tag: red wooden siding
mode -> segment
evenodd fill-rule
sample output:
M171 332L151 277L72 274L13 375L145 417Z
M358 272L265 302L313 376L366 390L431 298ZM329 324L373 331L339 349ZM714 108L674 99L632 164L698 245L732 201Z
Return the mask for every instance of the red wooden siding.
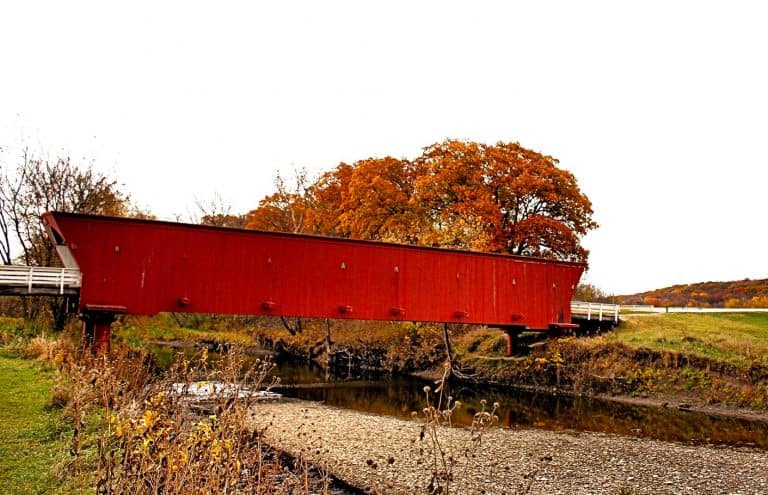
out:
M570 323L570 300L583 269L583 265L509 256L302 235L259 232L152 221L58 213L49 213L43 217L53 240L69 250L83 274L79 305L123 306L129 314L153 314L164 311L295 316L329 318L455 322L547 329L553 323Z

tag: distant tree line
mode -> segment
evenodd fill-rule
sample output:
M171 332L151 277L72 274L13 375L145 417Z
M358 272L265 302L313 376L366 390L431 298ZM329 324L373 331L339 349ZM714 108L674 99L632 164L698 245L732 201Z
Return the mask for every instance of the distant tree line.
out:
M616 304L618 301L617 296L606 292L599 287L593 284L582 282L577 287L574 294L573 299L577 301Z
M620 296L618 298L621 304L646 304L663 307L699 307L703 308L712 307L739 308L768 308L768 279L756 280L744 279L744 280L724 282L707 282L678 285L637 294Z

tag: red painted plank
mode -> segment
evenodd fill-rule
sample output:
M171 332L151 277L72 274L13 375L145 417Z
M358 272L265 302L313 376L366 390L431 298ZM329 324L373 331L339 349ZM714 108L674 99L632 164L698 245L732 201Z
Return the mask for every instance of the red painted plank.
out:
M570 322L570 302L584 265L519 257L292 234L272 233L142 220L59 213L49 213L43 216L52 239L69 251L83 273L80 301L81 309L88 305L123 306L129 314L153 314L163 311L175 311L232 314L254 314L375 320L403 320L525 326L545 330L553 323Z

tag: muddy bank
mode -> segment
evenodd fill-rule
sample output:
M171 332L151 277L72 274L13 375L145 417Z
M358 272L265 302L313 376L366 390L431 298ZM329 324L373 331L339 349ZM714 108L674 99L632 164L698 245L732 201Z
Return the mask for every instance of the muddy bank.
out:
M666 409L670 408L690 412L705 414L709 416L740 419L747 421L759 422L768 425L768 411L762 410L752 410L743 408L718 405L711 405L693 404L690 402L680 402L681 397L655 398L643 398L627 396L618 396L599 394L593 398L625 404Z
M452 380L459 383L464 382L483 387L501 387L502 389L576 399L585 398L626 405L675 410L684 412L697 413L714 417L730 418L762 423L768 426L768 411L720 404L708 404L700 398L693 397L688 394L673 395L669 394L652 397L640 397L629 395L624 395L580 392L569 389L547 386L519 384L498 384L491 380L482 381L468 380L461 380L454 378ZM417 373L416 376L428 379L436 379L441 375L438 368L425 372Z
M258 346L271 352L278 359L306 360L328 368L339 375L349 375L357 372L376 371L391 374L408 374L431 369L441 364L446 358L445 347L439 339L421 337L418 331L389 340L380 341L374 340L365 341L359 338L325 338L305 329L305 333L290 338L273 336L261 333L254 336Z

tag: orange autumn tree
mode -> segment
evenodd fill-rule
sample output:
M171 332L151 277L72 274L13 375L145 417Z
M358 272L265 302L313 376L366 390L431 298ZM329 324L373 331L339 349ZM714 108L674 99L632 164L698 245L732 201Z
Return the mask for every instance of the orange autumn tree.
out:
M342 201L339 207L341 225L350 238L407 243L418 243L418 214L415 210L413 200L414 175L412 165L406 160L385 157L380 159L370 158L356 162L352 168L347 188L342 193Z
M307 191L308 187L306 170L294 170L294 180L292 185L288 184L278 172L275 179L276 192L262 199L257 208L247 213L245 227L249 229L297 233L306 231L306 218L310 209Z
M501 221L497 234L497 244L503 244L503 251L513 254L542 257L561 260L586 262L589 253L581 245L581 238L599 225L592 219L593 212L591 202L580 190L573 174L557 167L558 160L524 148L517 143L500 143L484 149L488 158L488 187L499 210Z
M354 167L345 163L340 163L336 168L323 174L308 188L306 196L307 213L306 232L339 237L349 237L349 231L341 224L341 206L347 193Z
M524 148L517 143L498 143L492 146L467 141L448 140L425 147L422 155L412 161L390 157L363 159L351 165L342 163L335 169L324 174L300 194L281 191L262 200L258 208L248 214L248 227L268 230L299 231L353 238L367 239L542 257L562 260L586 262L588 253L581 245L581 239L590 230L596 228L590 201L579 189L576 179L570 172L558 168L556 159ZM295 218L301 218L301 230L296 230Z
M501 213L494 201L494 193L489 187L487 158L484 145L471 142L446 141L426 147L423 153L414 163L416 170L415 193L411 200L412 205L419 210L422 226L420 244L495 252L503 251L503 243L500 238Z

